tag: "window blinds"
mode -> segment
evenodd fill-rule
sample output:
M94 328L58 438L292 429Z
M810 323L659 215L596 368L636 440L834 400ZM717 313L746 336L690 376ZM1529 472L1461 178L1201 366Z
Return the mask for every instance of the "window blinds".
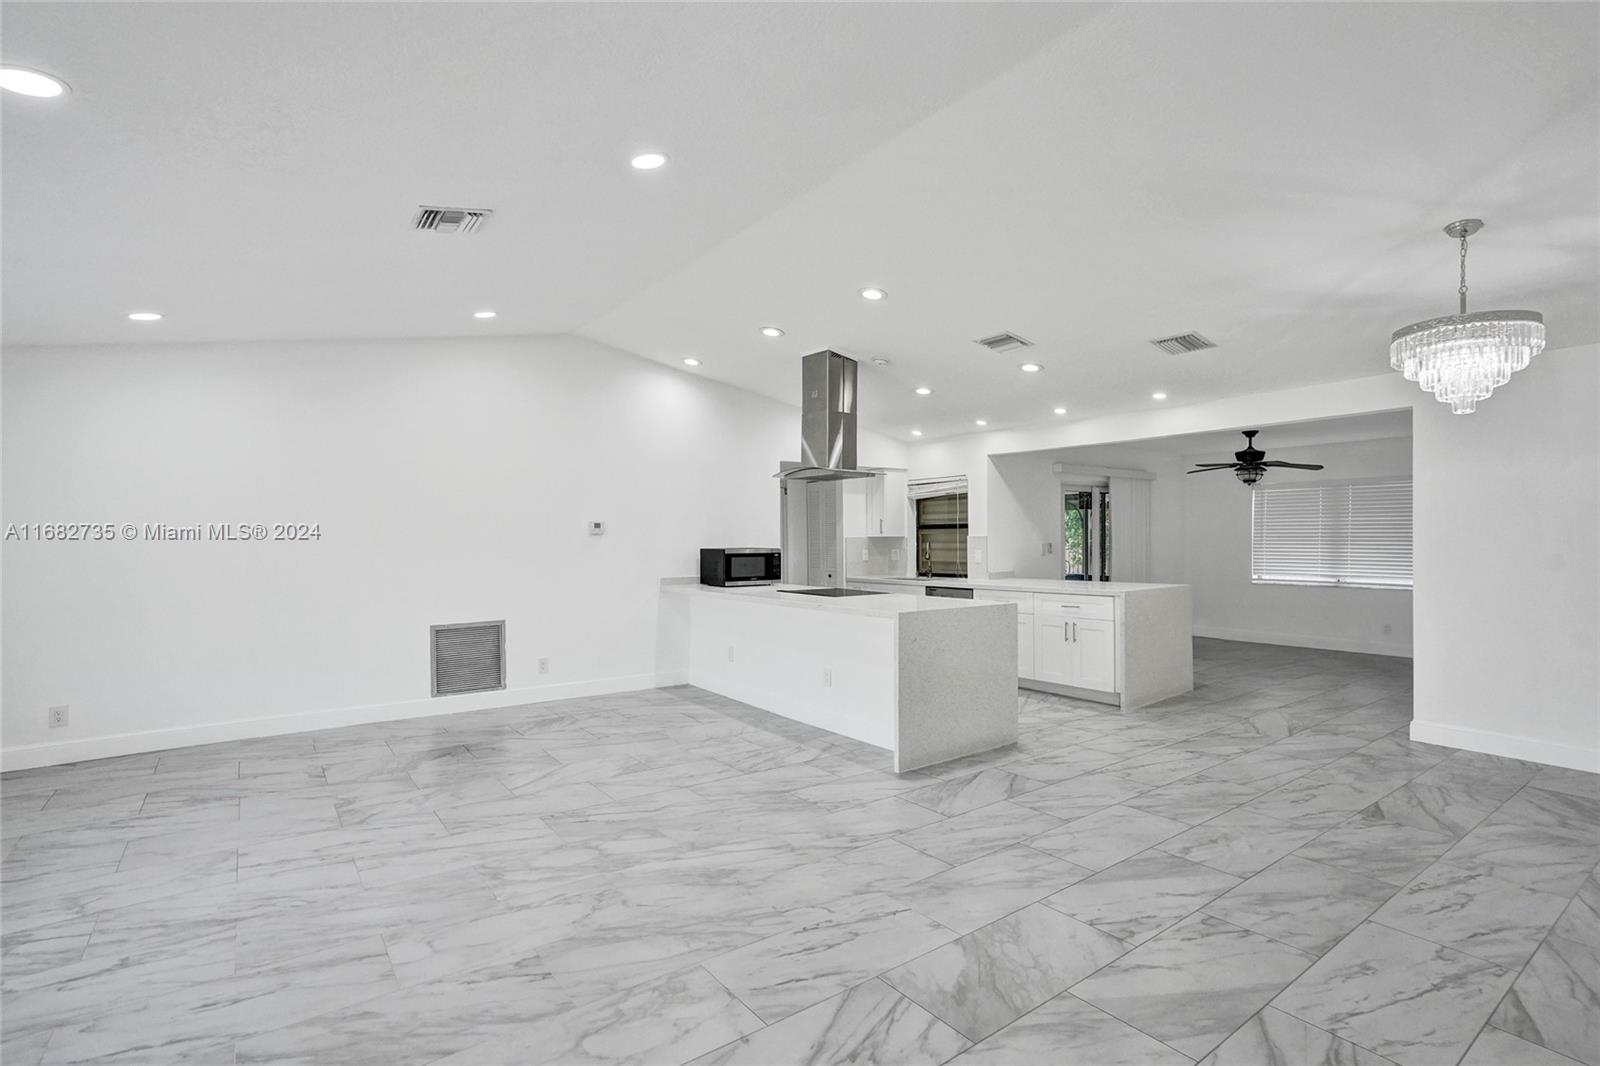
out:
M1112 580L1122 582L1146 582L1150 581L1151 559L1152 484L1149 479L1111 476L1109 487L1112 521L1110 538L1115 548L1110 557Z
M1338 584L1402 588L1412 587L1412 487L1410 479L1389 479L1373 481L1256 487L1252 494L1252 581L1269 583Z

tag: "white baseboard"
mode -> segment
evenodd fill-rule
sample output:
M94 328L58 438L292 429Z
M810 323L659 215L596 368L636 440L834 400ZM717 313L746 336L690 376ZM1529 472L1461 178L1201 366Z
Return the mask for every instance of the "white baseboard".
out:
M1413 721L1408 734L1413 741L1462 749L1571 769L1600 773L1600 750L1492 731L1423 721Z
M13 747L0 751L0 770L11 771L212 743L283 735L309 731L441 715L687 684L687 669L465 695L297 713Z
M1410 646L1396 643L1366 642L1266 631L1259 631L1202 625L1192 626L1193 635L1199 637L1286 646L1411 658L1413 654Z

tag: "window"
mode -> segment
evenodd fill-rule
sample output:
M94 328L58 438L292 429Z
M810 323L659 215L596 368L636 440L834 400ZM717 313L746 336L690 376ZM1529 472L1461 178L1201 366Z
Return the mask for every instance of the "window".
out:
M1258 583L1320 584L1397 588L1412 588L1412 486L1409 478L1350 482L1256 487L1252 494L1252 581Z
M967 493L959 492L920 498L916 499L916 572L922 576L963 577L967 576Z

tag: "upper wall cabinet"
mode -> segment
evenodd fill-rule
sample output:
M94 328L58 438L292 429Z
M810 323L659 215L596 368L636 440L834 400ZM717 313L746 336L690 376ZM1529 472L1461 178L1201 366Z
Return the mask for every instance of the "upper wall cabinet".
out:
M907 513L909 508L907 495L908 485L908 475L906 471L889 470L872 479L869 494L869 535L904 537L908 533ZM872 502L874 494L877 501L877 514L872 513ZM871 533L872 519L876 519L877 534Z
M878 477L847 480L841 483L843 536L848 539L867 537L868 533L867 512L868 485L879 481Z
M844 534L847 538L866 537L903 537L907 535L907 473L903 471L881 471L873 476L844 482L843 511Z

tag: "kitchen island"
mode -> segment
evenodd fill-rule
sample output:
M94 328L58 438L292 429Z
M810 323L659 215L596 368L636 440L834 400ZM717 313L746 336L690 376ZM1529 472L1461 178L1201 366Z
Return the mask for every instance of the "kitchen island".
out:
M905 593L827 599L783 591L793 586L720 588L669 580L662 587L660 641L662 669L683 676L691 684L807 724L888 750L896 773L918 769L1014 743L1017 737L1016 604L1001 602L935 599Z
M928 589L970 591L974 597L1017 604L1017 683L1024 687L1114 704L1126 709L1142 707L1193 690L1192 609L1190 590L1187 585L1119 582L1073 582L1035 578L987 578L983 579L870 577L849 580L850 587L927 596Z

